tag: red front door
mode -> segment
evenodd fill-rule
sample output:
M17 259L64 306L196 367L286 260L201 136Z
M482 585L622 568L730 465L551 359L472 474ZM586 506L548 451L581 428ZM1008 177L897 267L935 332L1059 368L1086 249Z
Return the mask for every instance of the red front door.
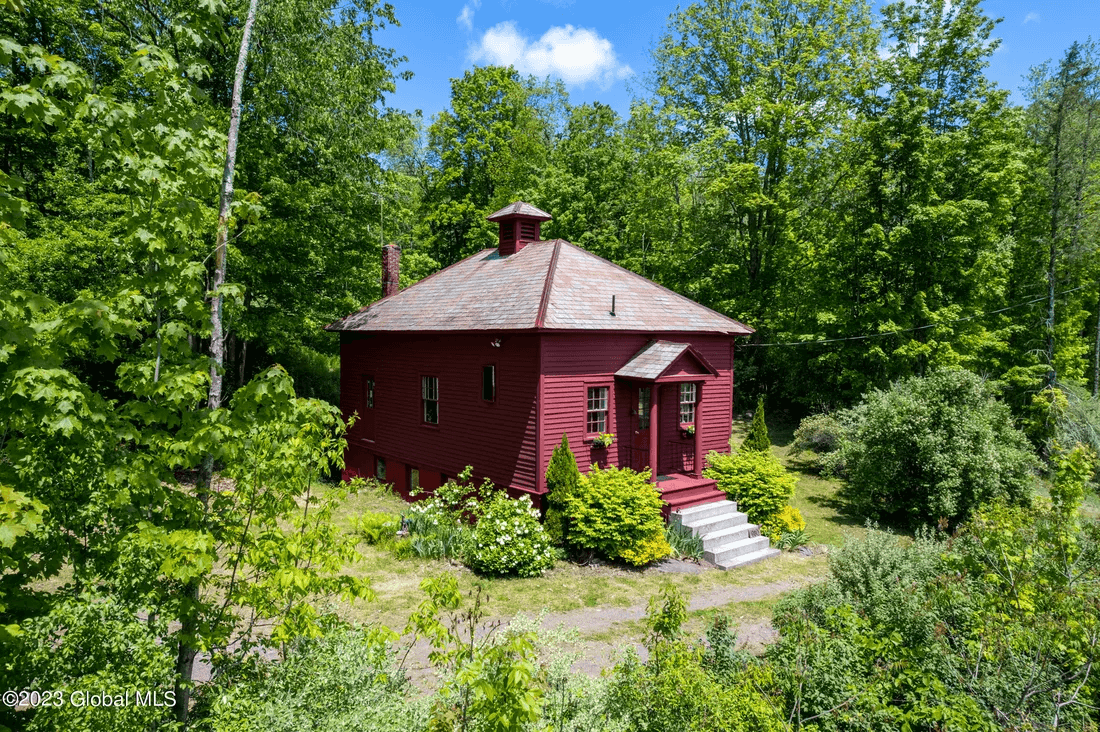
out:
M650 432L650 424L651 386L637 387L634 397L634 419L633 442L631 452L632 457L630 467L635 470L640 471L649 468Z

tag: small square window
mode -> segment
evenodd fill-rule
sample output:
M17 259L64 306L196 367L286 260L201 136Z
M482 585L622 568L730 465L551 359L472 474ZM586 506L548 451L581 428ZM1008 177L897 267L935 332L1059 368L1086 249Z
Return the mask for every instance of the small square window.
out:
M376 457L376 465L375 476L378 481L386 481L386 464L384 459L380 457Z
M607 427L608 405L608 387L589 387L587 391L587 425L586 430L589 434L606 432Z
M482 399L488 401L494 401L496 389L495 366L493 365L483 366L482 373Z
M692 383L680 383L679 400L680 424L694 424L696 414L696 384Z
M422 413L424 423L436 425L439 421L439 382L438 377L424 376L422 379Z

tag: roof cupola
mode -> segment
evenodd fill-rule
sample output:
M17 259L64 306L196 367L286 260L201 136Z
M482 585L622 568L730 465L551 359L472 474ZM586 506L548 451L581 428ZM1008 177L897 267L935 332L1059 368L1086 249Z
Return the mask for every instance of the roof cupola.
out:
M499 256L508 256L519 251L528 243L541 241L541 223L552 219L549 214L528 203L522 202L514 202L487 217L487 220L499 223L498 250Z

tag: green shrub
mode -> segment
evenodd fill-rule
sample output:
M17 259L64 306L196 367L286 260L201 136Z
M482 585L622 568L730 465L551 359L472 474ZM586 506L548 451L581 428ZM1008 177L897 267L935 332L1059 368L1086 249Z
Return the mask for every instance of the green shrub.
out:
M794 491L797 481L771 453L746 450L742 450L731 455L714 452L707 454L707 466L704 475L717 481L718 488L726 493L729 498L737 503L739 510L747 514L751 522L765 527L786 506Z
M758 401L749 433L740 448L744 451L770 452L771 443L765 420L764 397L761 396Z
M784 534L790 534L796 532L805 532L806 522L797 508L787 505L761 526L761 533L777 541Z
M579 491L569 497L565 507L565 513L570 525L569 542L573 547L596 552L612 559L621 559L636 564L644 564L667 555L671 550L664 538L664 523L661 511L663 505L656 487L649 482L649 473L611 467L604 469L594 466L591 472L582 478Z
M814 454L813 466L823 474L829 476L846 477L846 466L843 459L843 447L847 438L849 425L842 421L850 412L842 412L835 414L818 414L805 417L795 431L790 454L796 456L808 451Z
M568 541L568 521L563 512L569 497L576 493L582 479L573 453L570 448L567 435L563 434L561 443L554 449L545 474L547 494L547 501L549 505L545 519L546 528L553 544L564 546Z
M523 577L538 576L553 564L553 552L549 540L538 519L538 511L532 507L530 500L526 495L514 500L501 491L490 498L470 536L469 546L465 554L467 565L477 572L490 575L515 575Z
M665 537L671 548L673 556L678 558L701 559L704 550L702 538L694 533L691 529L670 522L666 527Z
M384 628L332 628L321 638L300 640L290 645L283 661L260 660L254 656L242 664L223 669L209 687L201 689L193 727L200 732L287 732L307 729L328 732L359 730L366 732L403 732L410 729L424 729L428 721L428 701L414 693L404 672L396 661L391 644L396 635Z
M915 377L899 381L888 390L869 393L855 413L854 426L843 449L849 472L846 490L849 499L868 516L906 527L934 524L943 518L955 522L967 518L977 506L1000 499L1020 506L1029 502L1033 487L1036 462L1025 436L1015 428L1008 407L996 401L987 385L978 376L962 370L946 370L923 378Z
M389 546L396 540L396 533L400 527L400 518L394 515L376 512L365 512L356 518L353 523L353 532L369 545Z

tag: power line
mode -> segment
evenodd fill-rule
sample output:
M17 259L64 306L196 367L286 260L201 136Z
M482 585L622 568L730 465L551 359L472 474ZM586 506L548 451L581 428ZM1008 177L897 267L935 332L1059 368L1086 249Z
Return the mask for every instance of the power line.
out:
M932 324L906 329L900 329L881 333L840 338L800 341L781 343L765 343L755 344L751 343L741 344L738 348L753 347L784 347L823 344L871 339L884 337L914 332L950 325L1012 310L1048 300L1049 294L1044 296L998 309L939 323ZM1059 297L1089 287L1091 285L1083 285L1056 293L1055 297Z

